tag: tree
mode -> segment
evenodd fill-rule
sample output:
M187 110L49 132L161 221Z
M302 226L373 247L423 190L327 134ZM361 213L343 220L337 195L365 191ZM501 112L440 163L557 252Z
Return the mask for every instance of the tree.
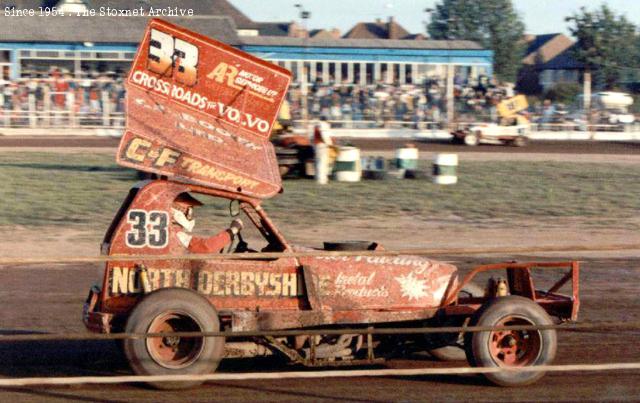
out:
M597 86L611 89L617 86L622 78L629 73L630 67L637 65L638 59L638 39L635 26L622 15L615 15L607 5L603 4L600 8L593 12L582 7L579 12L565 19L571 23L570 31L577 41L573 51L574 58L585 66L585 70L594 72L594 80Z
M494 51L494 72L500 80L513 82L520 67L524 49L522 42L524 31L524 25L521 19L513 7L511 0L442 0L433 11L427 29L429 36L434 39L458 39L475 41Z

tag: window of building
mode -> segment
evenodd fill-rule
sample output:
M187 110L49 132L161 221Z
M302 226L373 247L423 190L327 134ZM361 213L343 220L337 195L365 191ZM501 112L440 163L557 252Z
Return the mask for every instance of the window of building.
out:
M36 57L47 58L59 58L60 56L60 52L58 51L36 51Z
M118 57L118 53L116 52L98 52L97 51L96 56L98 59L117 59Z

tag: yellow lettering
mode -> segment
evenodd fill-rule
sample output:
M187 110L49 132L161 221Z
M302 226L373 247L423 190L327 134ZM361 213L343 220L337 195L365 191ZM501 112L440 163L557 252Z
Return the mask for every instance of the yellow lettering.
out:
M111 294L127 294L128 290L129 268L114 267L112 270L112 287Z
M214 80L219 83L223 83L226 76L227 80L227 85L232 87L236 87L233 83L238 73L238 69L234 66L228 65L227 63L221 62L207 75L207 78Z
M147 149L151 147L151 143L149 141L139 138L134 138L130 143L127 149L125 154L127 158L140 162L144 162L146 151L143 149ZM138 149L142 149L143 153L137 153Z
M241 295L246 296L254 295L255 293L254 272L241 272Z
M136 293L140 292L140 290L139 277L135 274L137 274L135 270L129 270L128 277L128 286L129 292L127 293Z
M211 294L213 285L211 280L211 276L209 272L203 271L199 271L197 279L197 292L204 294Z
M282 296L293 296L297 295L297 278L296 273L283 273L282 278Z
M240 280L240 272L226 272L225 285L225 295L233 295L237 296L241 295L240 292L240 288L239 284Z
M162 274L162 287L165 288L173 286L172 277L171 279L173 273L172 270L168 269L161 269L160 271Z
M180 153L176 151L169 148L164 148L160 153L160 155L155 162L155 165L161 167L168 163L173 164L177 163L177 159L180 155Z
M269 284L272 289L266 293L268 294L266 295L276 296L280 296L281 294L281 289L282 275L280 274L271 273L270 277Z
M147 270L148 274L149 282L151 286L152 290L156 290L160 288L160 272L157 270L153 270L149 269Z
M190 271L186 270L179 270L174 273L175 275L175 286L178 287L187 288L191 288L190 285Z
M224 281L225 272L217 271L216 271L213 276L213 295L220 296L224 296L225 294L225 290L223 287L225 282Z
M258 286L258 295L260 296L264 296L265 294L265 289L268 284L269 280L269 273L256 273L255 278L256 285Z

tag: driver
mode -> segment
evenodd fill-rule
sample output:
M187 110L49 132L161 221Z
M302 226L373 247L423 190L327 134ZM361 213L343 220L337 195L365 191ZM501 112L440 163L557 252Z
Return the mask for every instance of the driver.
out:
M207 238L197 237L191 234L195 225L195 220L193 217L193 207L202 205L202 203L187 193L182 193L175 199L171 209L172 217L172 222L178 227L176 235L181 245L187 249L192 253L216 253L222 251L223 248L231 243L233 238L243 229L243 224L241 220L237 218L233 220L229 228L213 236Z

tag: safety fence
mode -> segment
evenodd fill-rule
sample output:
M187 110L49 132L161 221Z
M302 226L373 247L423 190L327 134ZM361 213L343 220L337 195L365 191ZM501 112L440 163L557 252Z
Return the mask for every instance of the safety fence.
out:
M640 251L640 244L608 244L604 245L594 246L575 245L561 246L493 248L480 247L474 248L423 248L396 250L327 251L320 250L296 252L291 251L279 252L246 253L222 254L218 253L210 254L166 255L152 255L84 256L60 257L56 256L31 258L0 258L0 266L18 265L78 263L120 262L163 260L246 260L309 257L378 256L420 255L425 256L483 255L502 254L577 252L634 251Z
M139 376L114 376L40 377L5 379L0 379L0 387L17 387L41 385L115 384L128 383L185 382L256 380L306 379L315 378L380 377L432 376L440 375L486 374L504 372L574 372L640 370L640 363L609 363L602 364L542 365L538 366L505 368L501 367L462 367L440 368L398 369L345 370L311 371L270 372L244 373L219 373L199 375L161 375Z
M63 341L140 339L173 336L186 338L209 337L239 338L264 337L313 336L327 336L348 334L359 335L401 335L455 333L470 333L496 331L544 331L549 330L572 331L633 331L640 330L640 321L601 321L597 322L566 323L549 325L478 326L449 326L433 327L381 328L370 327L362 328L320 329L252 331L179 332L145 333L106 333L102 334L78 333L22 334L0 336L0 342Z
M116 111L110 101L105 98L100 109L92 110L65 108L58 108L36 109L31 103L24 109L0 109L0 127L19 129L93 129L100 128L121 129L125 127L126 121L126 114L121 111ZM332 129L371 130L383 129L388 130L429 131L464 129L487 124L488 120L456 122L452 125L442 121L417 120L413 121L403 120L343 120L327 120ZM569 122L567 123L532 123L529 129L533 132L623 132L638 131L640 124L616 124L604 123L592 124ZM310 124L314 124L318 120L293 120L293 126L302 129L307 128Z
M40 385L110 384L125 383L174 382L286 379L352 377L487 374L506 371L517 372L564 372L640 370L640 362L616 362L600 364L545 365L525 367L474 367L395 369L343 370L243 373L223 373L195 375L111 376L39 377L0 379L0 386L9 387ZM0 336L0 343L13 342L140 339L173 336L188 338L214 337L235 338L337 335L349 334L356 335L417 335L421 334L491 332L515 330L528 331L540 331L553 330L583 332L608 331L640 331L640 321L601 321L596 322L566 323L547 325L483 326L409 327L364 327L333 329L305 329L258 331L181 332L94 334L84 333L24 334ZM117 261L172 260L262 259L267 258L317 256L387 256L410 255L479 255L554 252L568 252L639 251L640 244L613 244L596 247L575 246L528 248L505 248L425 249L362 251L271 252L267 253L225 254L169 255L103 256L24 258L0 258L0 266L16 266L49 263L80 263Z
M640 362L613 362L615 363L584 364L542 365L519 367L460 367L438 368L388 369L300 371L288 371L248 373L222 373L191 375L136 375L112 376L37 377L0 379L0 387L19 387L23 386L140 383L254 380L267 380L362 377L417 376L479 374L488 374L502 372L579 372L640 370ZM4 342L94 340L117 340L175 336L184 337L221 337L230 338L272 336L299 336L356 334L367 335L395 335L498 331L513 330L538 330L593 331L598 330L617 331L640 330L640 322L592 322L555 325L528 325L487 327L489 326L476 326L425 328L405 328L323 329L245 332L190 332L91 334L82 333L17 335L4 336L0 337L0 343Z
M460 130L487 124L491 121L487 118L486 120L470 121L459 121L450 126L446 122L426 121L379 120L327 120L333 129L371 130L375 129L429 131L430 130ZM620 132L637 131L640 127L640 125L634 124L618 124L602 123L592 124L572 122L565 123L532 123L529 129L533 132ZM295 127L306 127L308 122L303 120L294 120L293 122Z

